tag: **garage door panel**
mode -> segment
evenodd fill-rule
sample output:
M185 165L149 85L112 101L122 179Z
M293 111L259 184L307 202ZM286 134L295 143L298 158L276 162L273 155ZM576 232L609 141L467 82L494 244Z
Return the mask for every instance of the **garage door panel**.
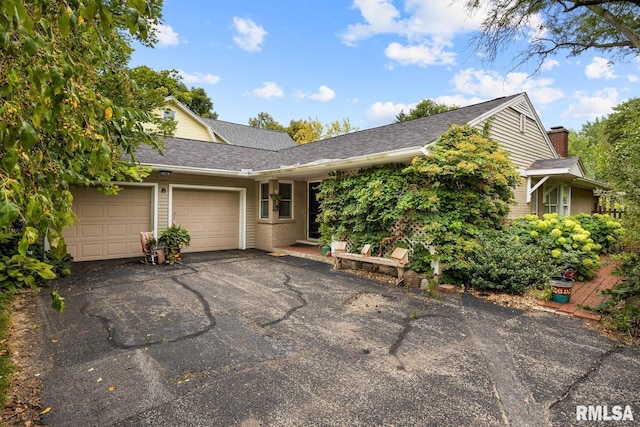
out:
M82 261L134 257L141 256L139 232L152 230L152 192L150 187L125 187L115 196L106 196L93 186L88 188L77 188L72 191L74 196L73 209L77 217L74 225L65 229L63 233L69 253L73 256L75 261Z
M184 248L183 252L190 252L235 249L239 248L240 193L228 191L198 190L177 188L173 190L173 210L176 214L176 222L189 230L191 237L190 247Z

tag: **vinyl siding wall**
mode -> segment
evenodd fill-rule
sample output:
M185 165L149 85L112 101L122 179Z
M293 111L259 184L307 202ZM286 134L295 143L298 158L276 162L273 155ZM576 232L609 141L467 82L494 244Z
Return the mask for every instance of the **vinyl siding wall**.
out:
M585 213L589 214L592 212L597 199L594 197L592 189L590 190L573 187L571 194L571 215L575 215L581 213Z
M172 218L172 213L168 212L169 206L169 184L176 184L215 187L219 187L242 188L246 189L246 248L252 248L256 247L256 223L257 213L255 200L257 200L255 181L250 179L211 177L198 175L190 175L174 173L170 177L165 177L154 171L146 181L153 182L157 182L159 186L158 195L158 232L168 226L169 222ZM163 193L163 188L167 191Z
M213 142L205 126L192 118L181 110L176 108L172 108L170 105L165 108L154 110L154 113L162 117L162 112L168 108L175 112L176 128L175 132L173 136L178 138L191 139L202 141L208 141Z
M491 119L491 136L500 143L503 149L508 152L511 159L517 168L526 169L536 160L554 158L555 154L545 139L546 131L538 126L536 121L526 114L524 118L524 132L520 131L521 113L510 108L502 111ZM508 218L512 218L530 213L531 207L526 201L526 180L523 176L520 184L514 191L516 202L511 208ZM485 124L478 125L479 129Z

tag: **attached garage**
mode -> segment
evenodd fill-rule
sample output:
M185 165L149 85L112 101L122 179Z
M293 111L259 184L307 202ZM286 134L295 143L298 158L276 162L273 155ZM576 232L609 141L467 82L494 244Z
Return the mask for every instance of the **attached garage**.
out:
M183 249L183 252L193 252L238 249L244 249L244 244L241 238L242 232L242 219L244 208L244 189L237 191L228 191L215 189L171 186L171 216L176 222L189 230L191 237L191 242L189 247Z
M73 204L73 209L77 217L74 224L64 230L63 234L70 254L74 257L74 261L84 261L123 258L141 256L140 231L150 231L154 229L153 210L153 201L154 187L148 186L137 186L135 187L124 187L117 195L107 196L94 187L82 188L77 188L72 191L74 199Z

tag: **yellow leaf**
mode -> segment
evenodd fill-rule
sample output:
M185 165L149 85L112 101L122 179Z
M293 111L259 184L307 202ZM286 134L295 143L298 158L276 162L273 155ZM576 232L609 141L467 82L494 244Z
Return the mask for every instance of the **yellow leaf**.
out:
M91 368L87 371L90 372L91 372L95 369L93 368Z
M106 119L109 120L112 118L113 112L112 108L111 107L107 107L104 112L105 116Z
M98 384L99 383L102 382L102 378L101 377L97 379Z
M40 415L44 415L51 411L52 408L50 407L48 407L46 408L40 412Z
M110 386L108 389L108 391L112 392L116 390L118 388L115 386Z
M57 339L53 339L52 338L51 343L55 343L54 344L58 342L58 340Z

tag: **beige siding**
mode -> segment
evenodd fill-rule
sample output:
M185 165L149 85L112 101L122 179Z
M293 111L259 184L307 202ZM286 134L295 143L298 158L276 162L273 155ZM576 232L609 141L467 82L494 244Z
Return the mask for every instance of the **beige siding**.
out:
M173 216L173 212L169 212L169 184L188 185L215 187L241 188L246 189L246 248L254 248L256 243L256 231L257 205L254 201L257 199L256 186L253 180L237 178L229 178L213 177L198 175L190 175L175 173L168 177L162 177L157 173L153 173L147 180L151 182L156 182L159 184L158 199L158 231L168 226Z
M584 213L589 214L593 211L594 205L597 199L593 196L593 191L579 188L573 187L571 191L571 215L575 215L580 213Z
M180 109L173 107L170 105L165 108L155 110L154 113L162 117L162 111L169 108L175 112L176 128L174 136L180 138L191 139L203 141L212 141L212 139L204 124L200 123Z
M534 120L528 117L526 119L525 129L524 133L520 132L520 113L512 109L505 109L495 116L491 122L491 134L494 139L501 143L502 147L509 153L511 159L518 168L527 168L536 160L554 158L554 154L545 139L546 131L538 126Z
M526 215L530 213L531 207L526 201L527 194L526 183L526 179L522 177L521 183L514 191L514 195L516 202L515 204L511 206L508 218L513 218Z

